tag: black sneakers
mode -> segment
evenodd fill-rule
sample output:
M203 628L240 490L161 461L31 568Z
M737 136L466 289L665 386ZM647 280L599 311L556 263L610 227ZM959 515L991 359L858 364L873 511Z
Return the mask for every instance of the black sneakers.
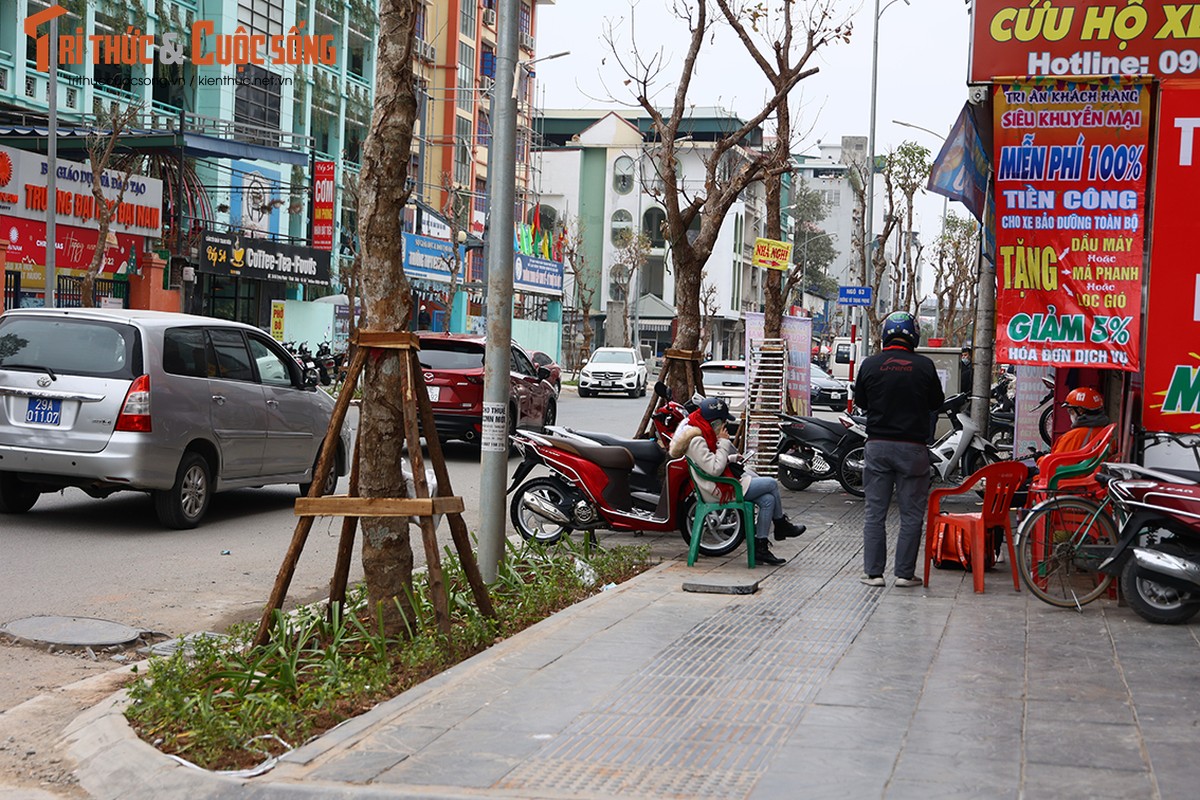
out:
M806 526L802 524L798 525L794 524L786 515L774 521L774 538L779 541L800 536L806 531Z
M780 558L771 552L769 546L769 540L766 538L755 538L754 541L756 564L762 564L772 566L778 566L786 563L786 559Z

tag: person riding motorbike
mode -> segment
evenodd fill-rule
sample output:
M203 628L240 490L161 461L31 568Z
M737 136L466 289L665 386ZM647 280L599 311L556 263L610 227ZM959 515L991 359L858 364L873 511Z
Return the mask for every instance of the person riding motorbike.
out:
M685 455L702 470L711 475L735 478L731 465L739 464L741 458L726 428L726 423L734 420L725 401L719 398L705 398L677 430L670 444L670 457L677 458ZM744 498L759 506L753 543L755 560L771 566L783 564L786 560L774 555L769 548L769 538L773 522L776 541L799 536L805 532L807 526L795 524L784 514L778 484L776 479L758 476L747 469L738 479L742 487ZM693 481L707 502L730 502L733 498L732 487L701 479L693 473Z

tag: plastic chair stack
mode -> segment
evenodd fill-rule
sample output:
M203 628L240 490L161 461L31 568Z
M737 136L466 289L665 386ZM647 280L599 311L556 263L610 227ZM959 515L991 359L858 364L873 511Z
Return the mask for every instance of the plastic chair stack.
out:
M1028 503L1030 507L1057 493L1078 494L1095 497L1104 493L1103 487L1095 481L1095 477L1101 465L1116 452L1114 441L1116 424L1109 424L1082 449L1048 454L1042 457L1038 464L1039 473L1030 488Z
M984 564L989 530L995 535L1003 535L1007 546L1014 587L1019 592L1020 587L1009 511L1014 496L1028 475L1027 467L1017 462L1008 461L989 465L975 472L961 486L934 490L930 495L927 512L925 547L924 580L926 587L929 583L934 540L938 535L955 536L961 532L964 539L970 541L971 567L975 593L984 592ZM943 513L940 509L941 499L970 491L979 481L985 481L983 507L980 512L960 513Z

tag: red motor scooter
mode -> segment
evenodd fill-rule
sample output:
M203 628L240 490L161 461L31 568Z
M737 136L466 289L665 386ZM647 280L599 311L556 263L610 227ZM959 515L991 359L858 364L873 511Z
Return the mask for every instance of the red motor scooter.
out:
M1108 497L1115 505L1121 526L1117 544L1100 565L1101 572L1119 576L1121 593L1136 613L1150 622L1172 624L1185 622L1200 612L1200 436L1153 433L1147 435L1155 445L1170 443L1193 451L1197 466L1196 471L1170 468L1148 468L1133 464L1105 464L1098 479L1107 485Z
M590 445L579 439L570 439L520 430L510 438L524 459L515 472L508 492L513 494L509 513L513 524L524 539L549 544L576 530L650 531L655 532L679 531L685 542L690 543L695 500L690 472L685 458L668 460L656 508L637 508L631 495L630 476L635 466L634 457L625 446ZM726 555L738 547L745 535L741 515L734 510L712 511L705 520L699 551L705 555ZM537 466L545 466L552 474L524 480Z

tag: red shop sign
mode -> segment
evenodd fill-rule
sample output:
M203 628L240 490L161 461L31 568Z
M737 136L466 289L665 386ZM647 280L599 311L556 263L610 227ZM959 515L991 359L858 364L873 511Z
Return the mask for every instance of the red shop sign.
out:
M1200 8L1189 4L1174 4L1156 0L1060 0L1033 3L1010 0L974 0L969 82L977 83L1019 76L1038 76L1062 78L1105 75L1153 75L1161 79L1186 78L1200 70L1200 60L1197 53L1197 31L1200 27Z
M1200 138L1196 130L1200 125L1200 81L1165 84L1160 90L1154 221L1151 256L1142 411L1143 426L1148 430L1193 433L1200 430L1200 264L1195 257L1196 236L1195 189L1200 183Z
M331 252L333 245L334 221L335 163L331 161L315 161L314 166L313 185L314 197L313 201L312 248Z
M1113 79L1088 82L1039 81L997 86L995 100L995 170L997 305L997 361L1004 363L1065 367L1095 367L1138 370L1150 87L1130 80Z

